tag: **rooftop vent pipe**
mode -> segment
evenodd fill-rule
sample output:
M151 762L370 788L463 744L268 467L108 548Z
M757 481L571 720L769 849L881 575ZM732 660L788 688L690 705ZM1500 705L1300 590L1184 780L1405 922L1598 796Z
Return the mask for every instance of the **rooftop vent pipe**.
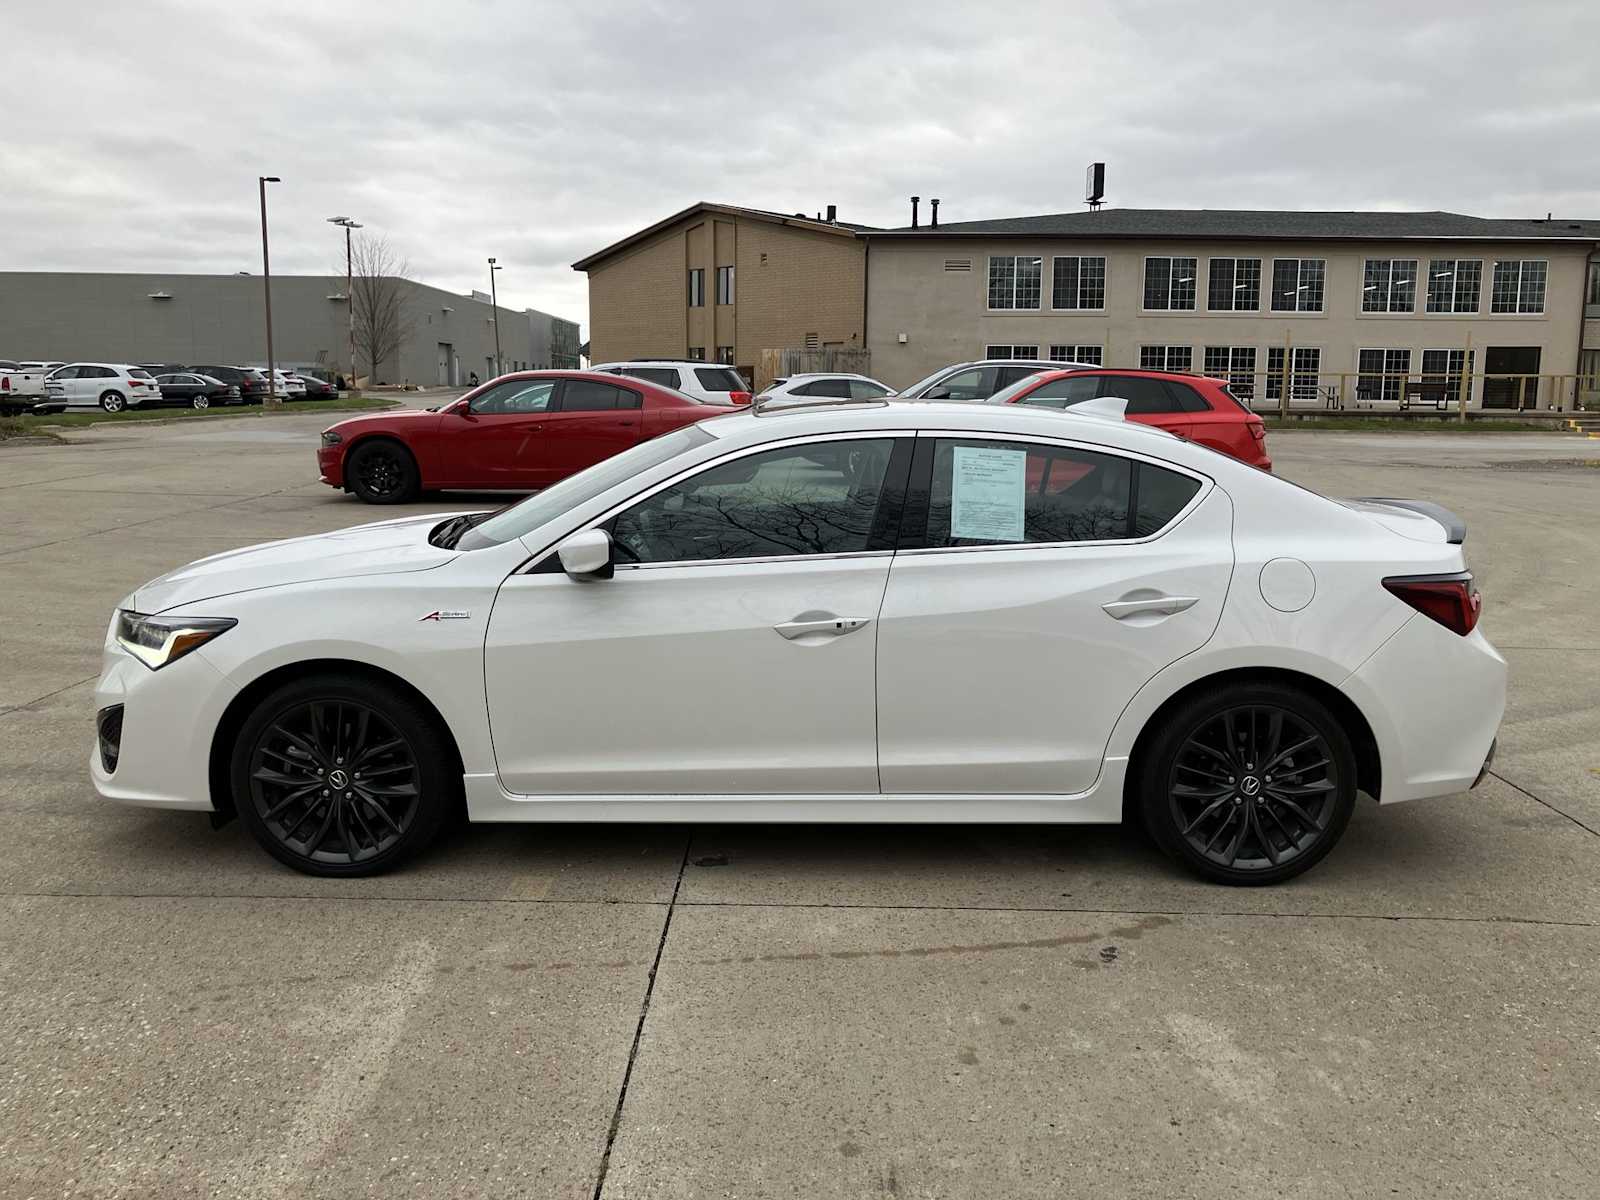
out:
M918 208L920 200L920 196L914 195L910 197L911 205L911 228L915 229L919 227Z
M930 201L930 228L938 226L938 211L940 203L940 198L932 198Z

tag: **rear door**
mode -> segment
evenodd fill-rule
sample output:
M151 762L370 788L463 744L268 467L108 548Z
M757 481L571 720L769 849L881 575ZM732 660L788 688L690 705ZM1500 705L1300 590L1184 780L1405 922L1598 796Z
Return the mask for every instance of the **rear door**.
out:
M628 448L641 438L643 394L620 383L616 384L570 378L562 384L556 405L543 421L543 452L538 462L537 477L528 481L533 484L553 483Z
M1135 693L1163 667L1204 644L1216 627L1232 571L1231 506L1225 494L1202 477L1150 461L1045 439L976 439L925 434L918 437L900 546L891 568L878 630L879 764L884 793L1068 794L1092 787L1115 719Z

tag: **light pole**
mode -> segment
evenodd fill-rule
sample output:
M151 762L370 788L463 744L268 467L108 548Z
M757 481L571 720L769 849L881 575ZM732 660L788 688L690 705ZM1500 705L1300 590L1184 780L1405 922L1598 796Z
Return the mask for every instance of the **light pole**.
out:
M345 295L347 306L350 369L348 388L353 392L356 388L356 343L353 296L353 264L351 235L352 230L364 227L347 216L336 216L326 219L330 222L343 227L346 233L347 257L347 286Z
M269 391L265 403L268 407L282 404L276 390L276 377L273 342L270 279L270 266L268 248L266 193L266 184L281 182L278 177L258 177L259 188L263 254L263 272L265 299Z
M496 265L496 258L491 256L487 260L490 268L491 280L492 320L494 326L496 354L495 359L495 370L496 376L503 374L503 368L498 321L498 313L496 279L496 272L504 268Z

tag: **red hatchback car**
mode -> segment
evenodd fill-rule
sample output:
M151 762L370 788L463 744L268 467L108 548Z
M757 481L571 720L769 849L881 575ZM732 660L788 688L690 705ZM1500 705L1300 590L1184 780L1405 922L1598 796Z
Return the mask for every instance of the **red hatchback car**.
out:
M372 504L407 502L425 490L529 490L544 487L659 433L734 409L732 405L707 402L637 378L577 371L532 371L498 377L437 411L403 410L353 417L323 431L317 457L321 481Z
M1076 369L1044 372L1024 378L991 398L990 403L1017 403L1064 409L1096 397L1118 397L1127 400L1126 419L1152 425L1229 455L1248 464L1270 471L1272 464L1266 452L1264 422L1229 391L1226 383L1219 379L1168 372L1102 369Z

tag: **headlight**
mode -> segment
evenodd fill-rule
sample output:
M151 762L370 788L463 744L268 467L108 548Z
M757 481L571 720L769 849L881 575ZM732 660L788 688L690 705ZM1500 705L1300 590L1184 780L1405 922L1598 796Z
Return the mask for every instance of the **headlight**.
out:
M204 618L146 615L127 610L119 610L116 629L116 640L118 644L153 670L169 664L236 625L237 620L229 618Z
M342 435L334 431L331 430L322 432L321 437L322 446L333 446L339 444L343 441Z

